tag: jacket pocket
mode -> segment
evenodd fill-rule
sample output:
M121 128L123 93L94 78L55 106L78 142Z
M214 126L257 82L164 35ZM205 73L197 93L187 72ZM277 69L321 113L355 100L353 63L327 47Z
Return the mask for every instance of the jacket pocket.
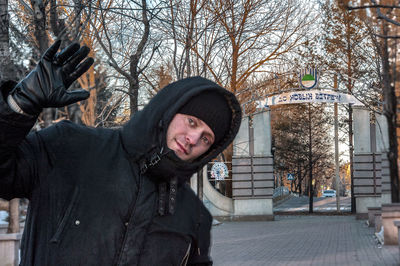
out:
M69 221L72 213L76 205L79 193L79 188L75 187L73 192L72 195L71 199L65 212L57 227L57 229L53 236L50 240L51 243L59 243L61 239L63 233L68 221Z

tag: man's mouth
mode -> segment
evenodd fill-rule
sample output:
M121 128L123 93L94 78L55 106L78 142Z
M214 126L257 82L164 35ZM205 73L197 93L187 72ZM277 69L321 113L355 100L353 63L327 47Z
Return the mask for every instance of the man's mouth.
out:
M185 149L183 145L181 145L177 140L176 142L179 148L183 153L187 155L188 154L186 149Z

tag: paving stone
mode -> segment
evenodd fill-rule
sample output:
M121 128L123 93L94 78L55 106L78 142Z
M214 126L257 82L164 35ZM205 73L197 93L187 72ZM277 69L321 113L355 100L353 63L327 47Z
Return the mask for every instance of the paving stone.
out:
M275 221L257 222L225 222L212 228L212 246L211 253L215 266L233 266L238 265L242 266L279 265L395 265L400 265L399 252L399 246L380 246L374 235L374 229L367 226L364 220L356 220L354 216L349 215L343 216L297 216L291 215L289 216L275 216Z

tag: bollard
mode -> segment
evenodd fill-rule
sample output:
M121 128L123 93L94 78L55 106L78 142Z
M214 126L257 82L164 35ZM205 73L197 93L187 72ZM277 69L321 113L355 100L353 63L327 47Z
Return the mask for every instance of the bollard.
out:
M380 213L381 212L381 208L379 207L370 207L366 208L368 209L368 219L369 227L374 227L375 225L375 215L376 213Z
M382 224L381 213L382 212L377 212L373 215L375 215L375 219L374 221L375 227L375 231L376 233L380 232Z
M400 220L397 220L393 221L395 227L397 227L398 231L398 239L400 242L400 236L399 238L400 234L400 229L399 231L400 224ZM398 243L398 244L400 248L400 243Z
M13 233L11 234L0 234L0 250L1 266L17 266L19 263L19 253L21 234L19 233Z
M389 204L382 204L382 225L384 228L384 244L387 245L397 245L398 243L398 232L397 227L395 227L393 222L396 220L400 220L400 203L391 203Z

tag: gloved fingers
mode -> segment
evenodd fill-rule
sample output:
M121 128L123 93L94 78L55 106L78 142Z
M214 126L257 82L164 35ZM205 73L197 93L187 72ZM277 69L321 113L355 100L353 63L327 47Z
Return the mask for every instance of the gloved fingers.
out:
M65 87L69 87L69 85L70 85L84 73L89 69L94 62L94 59L90 57L88 58L76 67L74 72L67 75L65 82L67 86Z
M80 46L78 43L72 43L61 51L57 56L56 59L56 63L60 65L63 65L66 61L70 60L71 55L72 56L79 50Z
M66 62L63 68L63 72L67 75L68 75L76 70L77 65L84 59L86 58L90 51L91 50L87 47L85 46L82 46L79 50L74 53L69 59L67 63Z
M52 44L45 52L43 56L44 59L50 61L53 59L57 52L61 44L61 40L58 40Z
M64 95L63 95L61 100L62 102L62 106L64 106L81 101L86 99L89 98L90 94L88 91L84 90L76 90L72 91L65 91Z

